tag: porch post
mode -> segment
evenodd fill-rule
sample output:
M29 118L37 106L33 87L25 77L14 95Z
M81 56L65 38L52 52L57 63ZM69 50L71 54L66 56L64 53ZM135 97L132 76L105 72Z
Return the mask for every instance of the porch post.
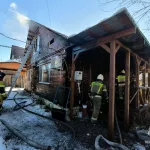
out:
M72 68L71 73L71 90L72 90L71 94L70 107L70 116L72 120L73 118L73 114L74 100L75 86L74 75L75 71L75 67L74 54L72 54L72 66L71 70Z
M139 70L140 61L136 56L135 58L135 62L136 66L135 70L136 76L136 88L139 89L139 74L140 68ZM136 99L135 104L137 110L139 107L139 91L138 91L136 97Z
M146 80L145 77L146 79L146 63L144 64L143 77L143 85L145 88L146 84L146 82L145 84ZM144 89L142 90L142 94L144 102L145 104L146 101L146 90Z
M148 87L150 87L150 61L149 59L148 68ZM148 102L150 102L150 96L148 94ZM150 90L150 89L149 88L149 90Z
M115 41L111 41L110 46L110 73L109 77L110 75L109 86L109 108L108 123L108 136L109 140L112 140L113 139L114 131L114 113L115 97L115 67L116 51L116 43Z
M126 58L125 73L126 73L125 76L126 77L125 80L126 78L125 85L125 101L124 116L124 128L126 132L128 131L129 127L129 105L130 101L129 103L130 99L130 53L128 50L126 53Z
M149 61L148 70L148 87L150 87L150 63Z

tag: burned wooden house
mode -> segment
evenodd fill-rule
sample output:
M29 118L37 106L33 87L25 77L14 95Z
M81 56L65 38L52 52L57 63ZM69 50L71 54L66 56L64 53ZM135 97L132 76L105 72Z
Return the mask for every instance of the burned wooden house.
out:
M82 104L86 104L89 98L88 94L91 82L95 80L98 74L103 74L105 82L109 91L108 115L108 128L109 138L112 139L114 128L114 121L115 101L117 98L115 87L115 80L118 73L123 69L125 70L126 74L125 99L121 104L123 110L122 115L124 118L124 126L125 130L128 130L130 122L130 108L138 109L140 105L145 103L149 99L149 95L146 95L145 78L145 74L148 73L150 65L149 59L150 53L150 45L149 43L136 24L131 16L126 9L122 9L112 16L104 20L96 25L81 32L71 37L67 37L57 32L37 23L32 21L30 25L27 40L27 44L25 50L35 49L35 50L27 63L27 71L25 84L26 84L25 88L38 94L46 98L50 101L53 101L56 90L58 86L71 87L71 98L69 102L70 115L72 119L74 107L79 105L79 100L80 98ZM143 77L142 101L140 97L139 84L139 74L141 70ZM135 85L131 88L131 75L134 74L136 80ZM57 99L61 100L66 96L66 92L62 92ZM80 87L81 93L79 98L78 86L78 81L80 81ZM148 86L150 86L150 74L148 74ZM79 77L75 78L76 73Z
M68 45L67 36L64 35L46 27L36 22L32 21L31 20L29 27L29 29L27 39L27 43L25 47L25 53L29 50L34 49L33 53L32 54L28 60L26 65L27 67L26 77L25 84L25 89L29 91L34 91L35 93L40 95L48 99L52 100L54 96L57 86L64 85L65 81L65 72L62 64L64 60L66 53L65 54L65 49Z

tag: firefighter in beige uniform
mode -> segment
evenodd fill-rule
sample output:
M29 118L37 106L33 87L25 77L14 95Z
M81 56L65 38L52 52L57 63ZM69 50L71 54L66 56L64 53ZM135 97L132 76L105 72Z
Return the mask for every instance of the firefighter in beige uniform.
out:
M93 103L93 112L91 120L91 122L93 122L97 121L99 114L101 106L102 96L103 94L107 100L108 98L108 93L106 87L103 82L104 78L102 74L101 74L97 76L97 81L91 83L91 89L90 98L92 99Z
M6 99L7 96L5 90L5 84L3 80L3 79L5 75L6 74L0 71L0 115L2 111L2 108L3 100Z

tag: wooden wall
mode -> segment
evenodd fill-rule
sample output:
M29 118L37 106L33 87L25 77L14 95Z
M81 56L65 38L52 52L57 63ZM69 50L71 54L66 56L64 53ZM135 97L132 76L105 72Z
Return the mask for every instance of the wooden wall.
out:
M24 79L24 76L20 76L17 80L16 82L16 86L15 87L25 88L24 87L24 81L23 83ZM5 85L6 87L10 87L11 85L12 79L12 75L6 75L4 79Z
M40 64L52 63L51 62L51 56L48 55L50 54L61 48L62 48L68 45L68 43L66 39L59 35L54 33L47 29L43 27L40 27L37 35L34 36L36 36L40 35L40 52L35 52L34 55L32 54L30 63L28 63L28 67L27 70L32 70L31 81L29 81L26 73L25 83L26 81L26 90L35 92L37 94L41 95L41 96L46 98L51 101L53 101L53 100L57 87L61 85L65 85L65 72L63 67L62 69L64 70L52 69L51 68L50 75L50 83L40 83L39 80L39 68ZM54 39L54 43L50 45L50 47L48 48L49 45L47 44L53 39ZM55 54L58 55L60 55L60 53ZM47 58L43 58L46 56L47 56ZM52 48L52 49L48 49L50 48ZM64 51L64 49L61 50Z

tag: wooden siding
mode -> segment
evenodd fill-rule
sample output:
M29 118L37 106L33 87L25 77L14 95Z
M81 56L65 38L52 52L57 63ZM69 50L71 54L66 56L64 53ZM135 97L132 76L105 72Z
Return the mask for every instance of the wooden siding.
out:
M58 50L67 46L68 44L67 40L63 37L62 37L43 27L40 27L38 32L35 36L36 38L39 34L40 36L40 51L38 52L34 52L34 54L32 54L30 62L31 63L30 65L28 61L28 66L27 70L31 69L32 70L32 74L31 81L28 81L27 75L26 73L25 83L26 81L25 88L26 90L35 92L35 93L44 97L51 101L53 101L54 97L57 87L61 85L65 85L65 70L51 69L50 76L50 83L46 84L42 83L39 82L39 64L42 64L51 63L51 57L49 56L48 55L55 51L56 50ZM48 43L53 39L54 39L54 44L53 42L49 48L49 44ZM46 58L46 59L43 57L47 56L49 57ZM35 37L34 40L36 39ZM56 55L58 55L57 53ZM53 49L50 49L51 48Z

